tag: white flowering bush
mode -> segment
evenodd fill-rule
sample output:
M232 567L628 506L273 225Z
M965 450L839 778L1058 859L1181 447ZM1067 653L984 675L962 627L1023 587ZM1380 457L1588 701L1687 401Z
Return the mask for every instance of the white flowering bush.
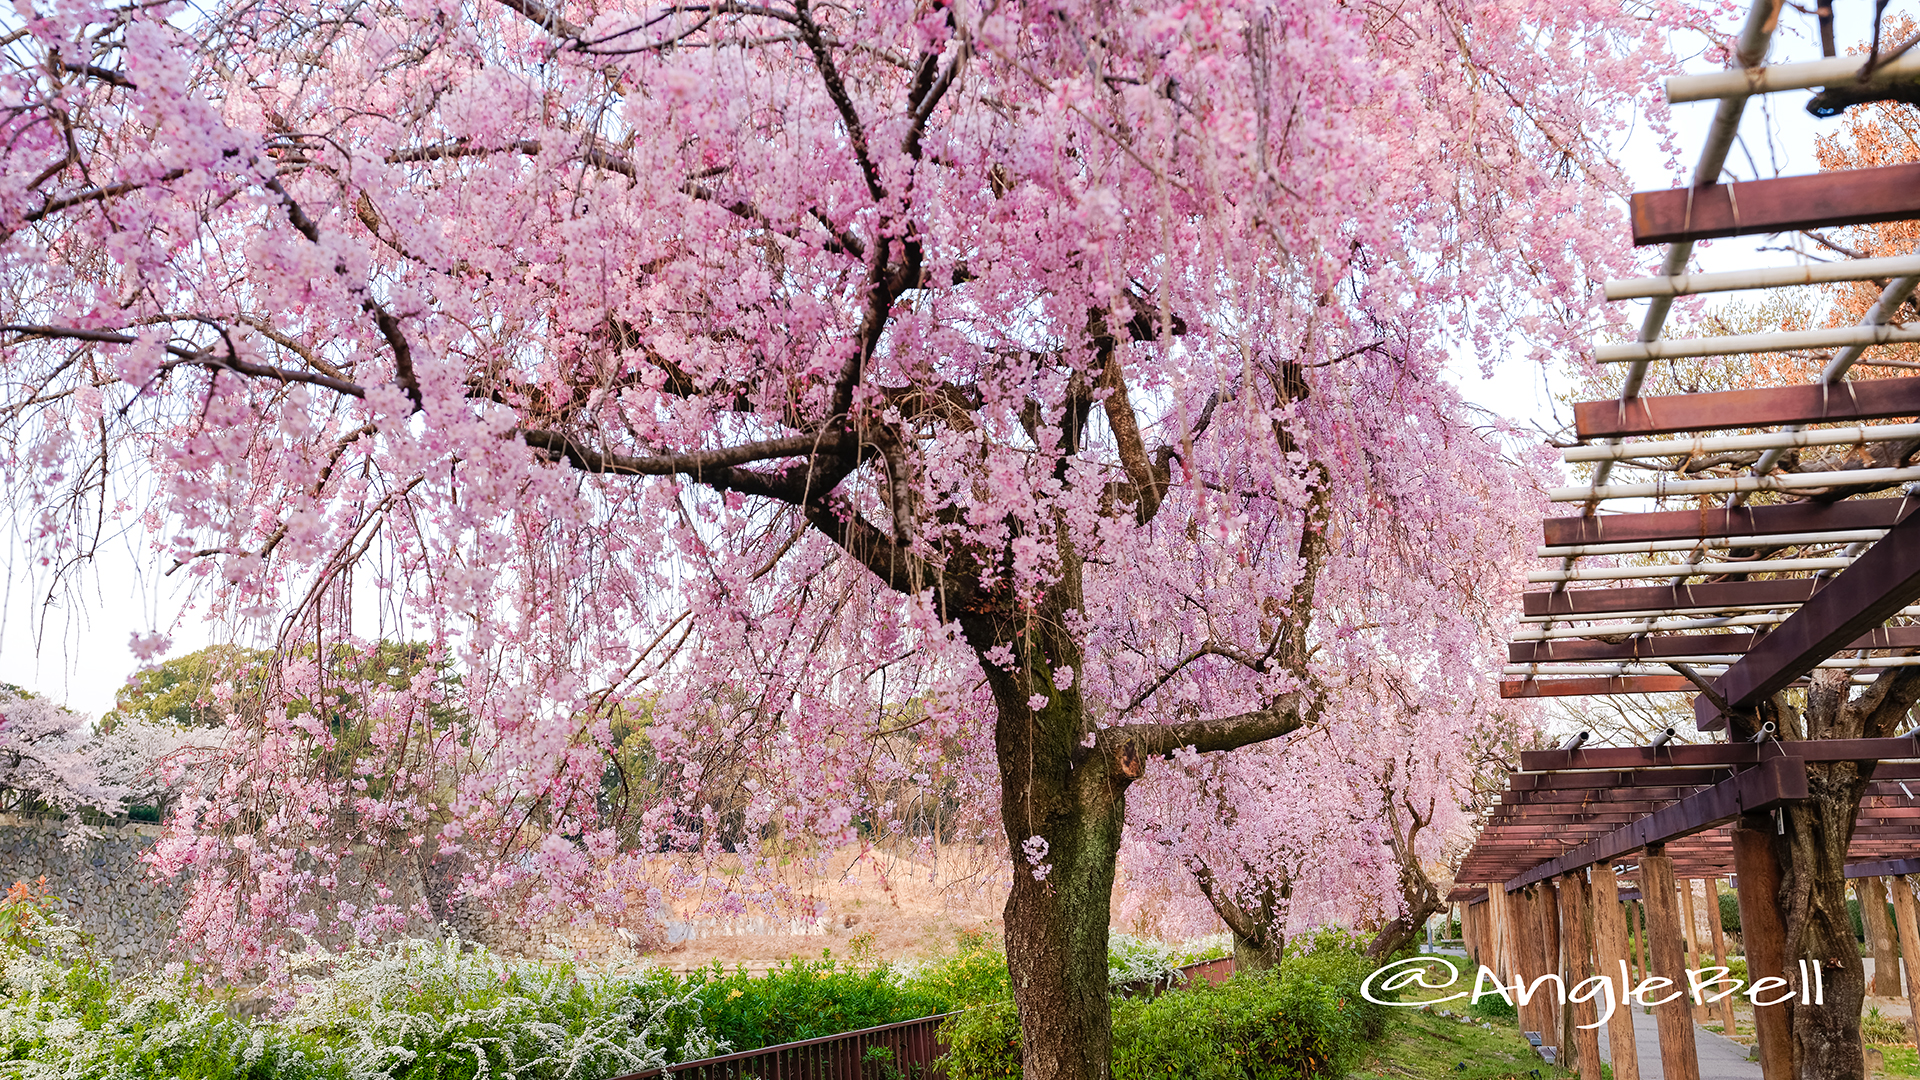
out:
M327 1074L351 1080L393 1080L432 1077L595 1080L725 1053L727 1046L709 1035L702 1022L700 1000L694 990L660 969L648 968L630 976L581 972L570 966L508 961L481 950L464 949L459 942L413 942L349 958L299 1001L283 1026L328 1046Z
M1215 935L1183 943L1171 943L1114 932L1109 938L1109 984L1114 987L1141 982L1167 982L1175 979L1177 970L1183 966L1231 955L1231 939L1226 935Z
M6 923L29 928L0 941L0 1077L9 1080L504 1080L595 1080L724 1053L729 1048L707 1032L695 990L656 968L618 974L585 973L569 966L511 961L452 942L412 942L331 958L331 975L299 989L289 1008L270 1020L234 1016L232 994L214 994L185 974L113 980L84 943L57 915L43 908Z

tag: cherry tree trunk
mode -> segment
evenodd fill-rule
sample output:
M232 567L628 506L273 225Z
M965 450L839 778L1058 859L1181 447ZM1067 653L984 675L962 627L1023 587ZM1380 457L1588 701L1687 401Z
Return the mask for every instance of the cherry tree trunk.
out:
M1233 936L1233 955L1236 971L1252 971L1269 970L1279 965L1283 949L1283 941L1275 934L1260 942L1252 941L1236 933Z
M1124 789L1145 767L1139 756L1097 754L1084 744L1092 729L1075 682L1063 672L1082 669L1080 645L1064 630L1065 615L1079 606L1077 574L1068 571L1037 611L962 619L997 702L996 751L1002 787L1002 817L1014 864L1013 883L1004 913L1008 964L1022 1031L1022 1075L1029 1080L1105 1080L1111 1069L1111 1020L1108 992L1108 946L1112 892L1125 813Z
M1801 959L1807 963L1808 981L1819 988L1816 1002L1810 990L1790 1005L1796 1076L1826 1080L1852 1080L1863 1076L1863 1048L1859 1026L1865 992L1864 969L1852 928L1847 900L1846 857L1864 781L1855 762L1808 763L1810 799L1786 810L1786 833L1775 838L1784 848L1781 897L1787 932L1786 974L1798 987ZM1819 965L1818 982L1814 982L1813 966Z

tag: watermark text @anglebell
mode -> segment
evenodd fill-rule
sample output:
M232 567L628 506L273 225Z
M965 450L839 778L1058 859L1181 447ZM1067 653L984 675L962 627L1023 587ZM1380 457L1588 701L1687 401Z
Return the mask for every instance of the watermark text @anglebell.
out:
M1471 1005L1494 995L1515 1006L1527 1005L1545 992L1562 1004L1594 1002L1599 1018L1593 1023L1577 1025L1583 1029L1605 1025L1621 1002L1653 1007L1687 997L1697 1004L1712 1004L1740 992L1756 1007L1781 1005L1799 998L1802 1004L1824 1004L1824 987L1819 964L1800 960L1800 989L1783 977L1763 977L1748 985L1745 980L1733 978L1729 967L1711 966L1685 971L1687 987L1678 987L1674 980L1653 975L1634 983L1624 960L1619 961L1620 976L1596 975L1569 986L1559 973L1543 974L1529 983L1519 978L1509 987L1488 966L1480 965L1472 988L1443 997L1414 1001L1386 1000L1376 994L1396 995L1403 989L1444 990L1456 985L1462 976L1458 967L1434 955L1413 956L1376 969L1362 982L1362 995L1372 1003L1391 1006L1420 1007L1467 998Z

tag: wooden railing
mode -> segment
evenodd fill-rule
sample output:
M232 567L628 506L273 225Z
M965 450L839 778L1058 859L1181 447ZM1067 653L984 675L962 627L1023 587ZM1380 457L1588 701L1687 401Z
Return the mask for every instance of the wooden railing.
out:
M947 1050L939 1034L941 1024L954 1014L950 1013L695 1061L623 1077L615 1080L652 1080L659 1077L680 1080L918 1080L939 1076L937 1061Z

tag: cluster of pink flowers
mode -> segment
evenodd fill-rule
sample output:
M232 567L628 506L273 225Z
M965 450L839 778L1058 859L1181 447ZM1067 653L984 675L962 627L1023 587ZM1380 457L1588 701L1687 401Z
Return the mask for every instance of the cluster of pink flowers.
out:
M751 857L788 837L930 836L915 807L940 806L952 838L997 834L996 705L982 678L1014 653L962 634L949 582L1013 610L1073 575L1085 585L1065 628L1084 646L1032 689L1030 710L1076 700L1086 729L1234 714L1319 681L1325 729L1282 746L1150 770L1142 836L1175 856L1233 850L1252 876L1312 858L1381 875L1377 824L1389 796L1457 807L1462 747L1516 718L1489 705L1490 663L1538 467L1477 431L1444 377L1450 354L1544 356L1583 347L1599 323L1591 282L1628 269L1609 140L1665 63L1661 32L1699 14L1675 5L1417 0L1402 4L877 0L855 8L738 4L283 0L203 7L27 0L0 79L1 472L55 569L114 527L143 528L157 565L197 581L208 612L279 648L268 706L207 752L155 865L195 876L186 936L236 969L274 963L288 928L379 934L434 912L397 908L355 845L456 863L467 896L521 899L532 912L623 911L660 902L648 857L661 843L745 857L740 896L779 897ZM1314 492L1324 492L1330 553L1313 596L1310 668L1241 663L1310 613L1290 610ZM434 658L409 685L340 676L335 650L372 652L374 637L430 643ZM848 462L811 489L808 460ZM1241 809L1208 817L1206 791Z

